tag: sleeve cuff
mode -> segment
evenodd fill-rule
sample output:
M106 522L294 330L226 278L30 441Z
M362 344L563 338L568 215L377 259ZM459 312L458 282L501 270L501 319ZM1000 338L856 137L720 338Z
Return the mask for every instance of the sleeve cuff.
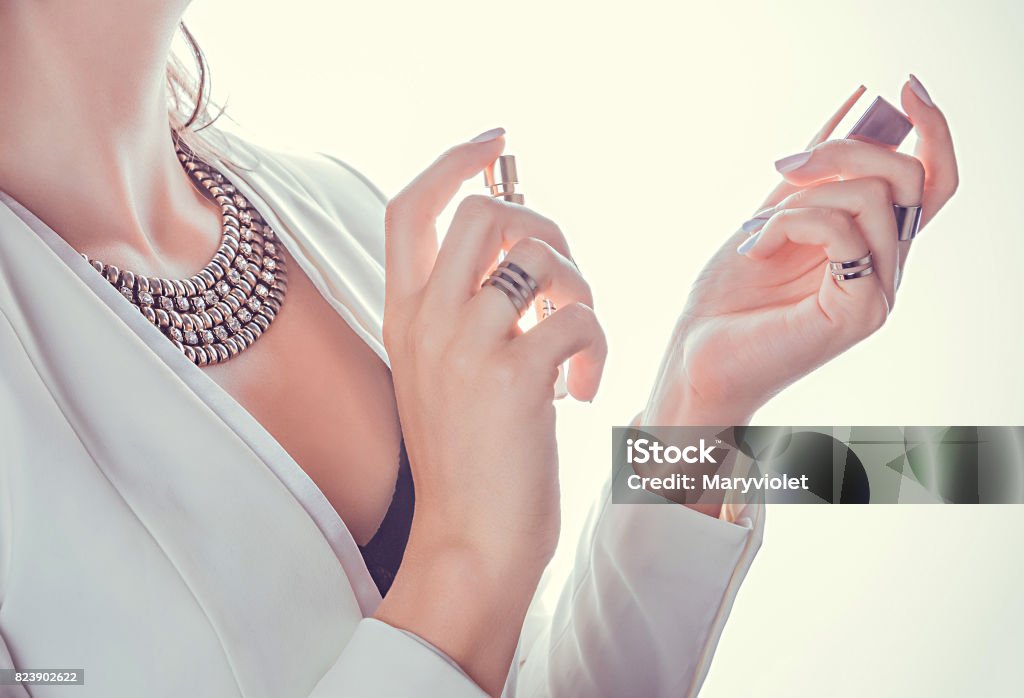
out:
M366 618L361 621L343 653L318 684L309 698L375 698L379 696L388 696L396 698L432 696L444 696L448 698L487 698L486 694L445 654L422 638L373 618Z

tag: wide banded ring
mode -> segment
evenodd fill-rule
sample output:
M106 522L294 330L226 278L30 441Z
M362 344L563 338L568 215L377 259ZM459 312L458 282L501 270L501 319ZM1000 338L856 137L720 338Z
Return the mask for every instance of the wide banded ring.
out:
M530 307L536 298L538 290L538 284L526 271L512 261L502 261L483 283L482 287L490 285L500 290L509 298L520 317Z
M829 261L829 270L836 281L841 282L864 277L874 273L872 258L870 251L867 255L857 259L846 261Z
M922 209L920 205L916 206L893 205L897 226L897 239L901 241L909 241L914 239L918 232L920 225L922 213Z

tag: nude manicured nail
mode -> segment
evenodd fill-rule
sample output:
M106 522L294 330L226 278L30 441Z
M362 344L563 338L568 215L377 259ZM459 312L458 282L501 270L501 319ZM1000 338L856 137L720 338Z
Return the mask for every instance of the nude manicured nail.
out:
M752 235L737 247L737 253L741 254L745 254L753 248L759 240L761 236L761 230Z
M494 140L505 134L505 128L498 127L484 132L473 138L470 142L475 143L481 143Z
M772 210L765 210L767 211L757 213L753 217L746 221L741 226L741 230L746 233L750 234L758 230L764 226L770 218L773 212Z
M935 106L927 90L916 76L910 73L909 78L909 85L911 89L915 94L926 106L931 107Z
M781 173L787 173L797 169L807 162L811 155L811 151L806 151L779 159L775 163L776 169Z

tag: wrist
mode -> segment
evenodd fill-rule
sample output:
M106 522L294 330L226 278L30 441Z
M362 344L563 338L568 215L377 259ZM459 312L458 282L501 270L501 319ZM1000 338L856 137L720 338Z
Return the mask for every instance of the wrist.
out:
M728 404L714 403L704 400L693 391L677 384L668 386L660 385L656 388L644 409L638 416L638 425L719 426L747 426L761 403L755 400L746 400L739 397ZM681 378L677 383L685 383L685 378Z
M552 558L558 542L560 523L557 487L549 503L544 496L536 496L524 504L513 506L511 501L522 501L519 497L503 500L475 501L467 498L455 504L448 498L436 497L430 492L418 492L408 547L424 557L457 555L461 559L472 559L475 565L501 576L538 578Z
M718 385L712 390L698 390L697 383L688 372L686 357L687 338L694 332L693 319L684 313L677 321L646 406L638 417L640 425L717 426L740 426L748 424L753 415L770 396L759 394L746 394L735 388Z
M472 526L451 517L434 517L429 515L430 507L418 500L403 565L408 561L413 565L431 565L443 560L454 569L473 567L485 580L494 579L498 585L512 581L528 585L536 583L552 556L557 538L550 544L546 543L547 536L538 534L531 540L522 533L528 529L524 521L516 525L502 526L496 522L486 527Z
M454 540L425 537L414 528L402 564L390 591L374 615L381 621L416 634L443 652L462 668L478 685L491 695L499 694L506 679L525 615L538 583L542 569L538 571L528 562L516 565L514 560Z
M641 428L645 426L747 426L763 401L751 396L731 396L728 401L707 401L693 387L683 367L681 356L670 351L663 364L659 376L646 406L634 419L633 426ZM724 509L722 503L694 503L681 505L716 519L722 518ZM677 326L677 336L673 341L673 346L681 353L682 342L680 336L684 332Z

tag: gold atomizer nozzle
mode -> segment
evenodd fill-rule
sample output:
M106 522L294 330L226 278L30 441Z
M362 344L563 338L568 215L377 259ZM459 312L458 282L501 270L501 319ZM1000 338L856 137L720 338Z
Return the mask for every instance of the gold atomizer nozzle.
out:
M484 173L486 185L492 197L519 204L524 204L524 198L522 194L517 192L518 178L515 155L500 155L497 160L486 167Z

